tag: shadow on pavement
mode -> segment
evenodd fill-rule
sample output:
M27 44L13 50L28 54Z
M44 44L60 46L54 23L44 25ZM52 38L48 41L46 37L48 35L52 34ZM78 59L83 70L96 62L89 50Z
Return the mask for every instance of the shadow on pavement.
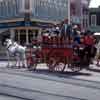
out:
M68 72L64 72L64 74L75 76L79 76L77 75L82 76L91 76L91 74L89 73L84 72L86 73L83 72L70 72L66 71Z
M87 70L94 72L96 72L100 73L100 69L96 68L88 68Z
M70 71L62 72L50 72L49 70L45 69L46 70L42 69L39 69L31 72L36 73L48 75L60 77L64 77L77 76L91 76L91 74L90 73L78 72L68 72Z

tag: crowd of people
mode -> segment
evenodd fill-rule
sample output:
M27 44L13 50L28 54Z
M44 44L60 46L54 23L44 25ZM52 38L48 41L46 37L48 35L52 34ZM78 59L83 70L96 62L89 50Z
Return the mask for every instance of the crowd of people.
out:
M85 54L83 53L87 52L91 62L91 64L96 55L97 49L98 49L96 45L97 44L97 40L93 32L92 32L88 30L84 32L79 31L77 26L72 26L74 27L68 27L70 28L65 31L61 30L58 29L58 27L55 31L51 32L45 32L49 34L48 35L44 35L43 38L43 43L48 46L48 45L66 47L74 48L75 47L80 48L78 47L85 48L80 51L82 51L80 56L81 56L82 59ZM99 58L100 58L98 55L97 60L97 64L99 67Z

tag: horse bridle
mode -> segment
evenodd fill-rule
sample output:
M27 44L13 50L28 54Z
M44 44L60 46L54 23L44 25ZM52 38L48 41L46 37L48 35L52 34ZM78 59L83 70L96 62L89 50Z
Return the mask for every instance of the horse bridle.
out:
M9 49L9 47L13 45L13 43L11 44L6 48ZM7 42L7 41L6 40L6 42Z

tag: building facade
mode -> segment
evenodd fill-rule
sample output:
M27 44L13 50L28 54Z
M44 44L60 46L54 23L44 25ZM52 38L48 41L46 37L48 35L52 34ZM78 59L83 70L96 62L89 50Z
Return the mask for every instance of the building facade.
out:
M63 20L68 17L67 10L68 9L67 2L69 0L0 0L0 30L9 30L12 38L21 43L24 42L27 44L31 41L31 37L34 37L36 33L37 34L40 34L42 29L51 27L53 23L54 24L55 24Z
M0 0L0 28L1 32L7 30L7 31L9 30L10 35L11 33L11 38L12 38L20 43L26 42L25 43L27 44L31 42L31 38L37 35L34 34L41 34L42 29L51 27L53 25L59 23L65 19L67 19L68 20L70 16L70 23L78 24L81 28L82 29L87 28L88 24L88 10L89 0L4 0ZM70 1L70 3L68 2ZM68 5L70 4L70 6ZM70 7L70 9L68 8Z
M89 16L88 18L89 12L89 6L90 0L71 0L71 19L72 23L78 24L80 26L81 30L87 29L87 28L89 25Z
M67 0L31 0L31 7L30 8L32 12L31 17L32 18L36 18L44 20L59 21L61 21L67 17ZM34 4L34 9L33 7Z
M5 20L15 18L22 18L25 16L21 15L20 10L20 6L22 6L18 4L20 4L20 0L0 0L0 20Z
M89 13L89 20L90 18L89 23L89 29L94 32L100 32L100 7L96 8L90 8Z

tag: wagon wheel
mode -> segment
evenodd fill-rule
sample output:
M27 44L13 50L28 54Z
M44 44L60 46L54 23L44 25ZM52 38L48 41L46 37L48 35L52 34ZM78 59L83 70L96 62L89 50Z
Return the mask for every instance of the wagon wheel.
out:
M54 69L56 65L56 59L54 57L50 57L47 62L47 66L49 69L49 71L54 71Z
M62 72L64 72L66 66L65 59L62 59L65 57L59 57L61 58L57 58L57 63L55 67L55 71Z
M36 63L33 64L28 66L28 70L31 71L33 71L34 70L35 72L37 65Z
M85 65L85 67L89 68L90 60L89 56L86 54L85 53L83 60L83 61Z
M80 65L80 60L75 56L76 57L72 56L70 57L68 57L67 60L68 64L68 68L71 69L72 72L78 72L83 69L82 68Z
M66 65L62 62L58 62L60 63L57 63L54 70L59 72L63 72L65 68Z
M27 66L29 71L34 70L36 70L37 64L36 60L35 60L31 57L32 58L28 58L27 61Z
M79 72L81 69L81 67L75 66L74 68L74 66L70 68L73 72Z
M78 72L82 70L82 69L79 64L73 63L68 67L74 72Z

